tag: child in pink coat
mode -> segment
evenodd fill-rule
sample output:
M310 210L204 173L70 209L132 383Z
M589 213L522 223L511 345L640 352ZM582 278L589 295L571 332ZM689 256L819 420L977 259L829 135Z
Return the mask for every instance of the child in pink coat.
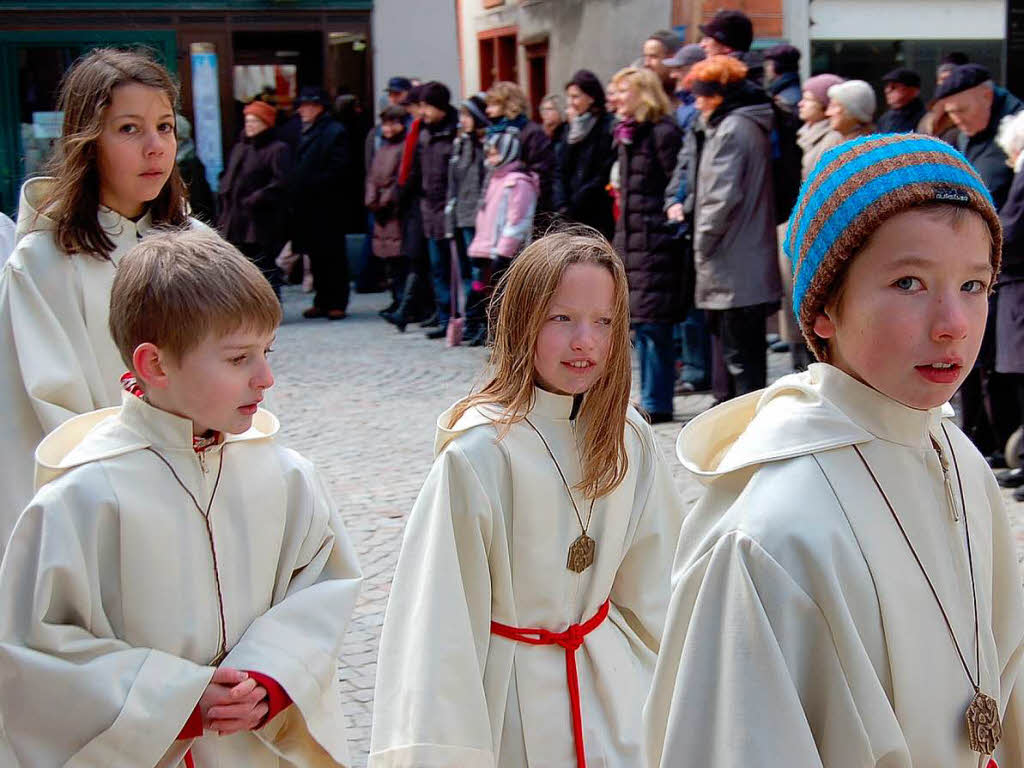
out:
M477 346L486 341L486 324L483 319L490 290L518 252L529 242L539 191L539 181L535 175L526 171L520 160L521 142L518 130L509 129L502 132L490 134L484 143L485 160L489 168L489 177L483 203L476 216L476 232L468 250L472 266L472 282L467 311L468 318L479 321L472 324L482 330L467 340L468 345Z

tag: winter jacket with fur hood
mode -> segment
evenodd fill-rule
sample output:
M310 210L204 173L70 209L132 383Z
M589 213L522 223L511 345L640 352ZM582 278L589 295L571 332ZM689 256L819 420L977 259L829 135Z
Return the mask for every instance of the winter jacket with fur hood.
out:
M528 241L531 234L539 195L539 182L534 174L525 172L522 164L516 160L491 172L484 201L476 219L476 231L467 253L472 258L491 258L500 257L511 260Z
M108 260L85 254L68 255L57 246L54 238L56 222L38 212L52 185L52 179L37 178L27 181L22 188L14 251L0 274L0 412L4 413L6 427L0 445L0 554L18 516L32 496L33 452L42 438L72 416L120 403L121 395L120 377L127 368L113 340L108 325L110 293L118 262L152 225L148 212L135 223L102 206L98 219L115 246ZM191 219L192 226L204 226Z
M932 592L871 474L877 479L923 563L975 677L975 621L965 524L969 526L979 625L981 690L998 702L1004 734L995 756L999 766L1024 766L1024 598L1012 531L996 483L987 463L954 423L949 405L927 411L910 409L827 364L813 364L807 372L784 377L766 390L741 397L699 415L682 430L676 443L679 460L705 485L705 494L684 520L672 573L673 594L645 719L648 766L677 766L681 755L700 754L702 764L809 768L918 767L977 768L980 756L970 751L964 715L975 694ZM943 461L948 462L953 492L947 495Z

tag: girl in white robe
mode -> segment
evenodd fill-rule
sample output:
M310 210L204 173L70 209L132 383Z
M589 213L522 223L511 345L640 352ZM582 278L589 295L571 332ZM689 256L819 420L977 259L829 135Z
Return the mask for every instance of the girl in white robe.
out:
M111 338L107 320L110 290L119 261L144 233L155 226L189 224L184 187L176 168L173 106L177 100L177 87L166 69L141 54L101 49L84 56L67 74L59 98L65 116L51 177L30 179L22 188L14 251L0 273L0 407L6 419L0 446L0 556L17 518L32 496L33 452L42 438L70 417L120 403L120 377L126 368Z
M498 290L493 358L494 376L481 391L458 403L439 417L433 466L409 519L382 631L369 762L370 767L640 766L640 710L649 685L666 609L671 552L682 518L681 503L649 426L628 403L630 378L626 282L622 264L606 242L575 234L556 234L533 243L513 263Z

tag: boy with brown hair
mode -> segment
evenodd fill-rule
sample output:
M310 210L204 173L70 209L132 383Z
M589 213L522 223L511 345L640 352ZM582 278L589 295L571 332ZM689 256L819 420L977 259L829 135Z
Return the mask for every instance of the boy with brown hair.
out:
M805 182L788 229L786 249L794 269L794 311L818 364L694 418L680 433L676 449L682 464L706 485L706 493L685 519L673 568L673 595L645 719L648 766L673 766L699 755L701 764L835 768L937 766L960 768L1024 766L1024 597L1012 532L993 475L982 457L953 421L948 403L974 364L984 335L988 297L1000 265L1001 228L986 187L961 154L930 136L882 134L849 142L827 151Z
M145 238L122 259L112 288L110 322L112 335L128 367L122 405L74 417L46 438L37 450L36 495L18 521L0 571L0 668L5 670L0 699L0 751L24 766L80 765L197 766L331 766L348 763L343 717L336 688L336 660L362 577L342 522L312 464L274 441L279 422L258 405L274 380L266 358L281 316L278 301L259 269L214 233L171 231Z

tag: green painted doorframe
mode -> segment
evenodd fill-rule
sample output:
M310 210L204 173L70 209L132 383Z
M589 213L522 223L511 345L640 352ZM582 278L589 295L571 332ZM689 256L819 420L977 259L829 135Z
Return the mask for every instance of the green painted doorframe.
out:
M18 191L23 178L23 156L20 134L20 114L17 63L17 48L59 46L77 46L85 50L106 45L122 46L129 45L145 46L151 48L164 65L173 73L177 71L176 48L176 33L172 30L59 30L55 31L36 31L0 32L0 210L12 215L16 212Z

